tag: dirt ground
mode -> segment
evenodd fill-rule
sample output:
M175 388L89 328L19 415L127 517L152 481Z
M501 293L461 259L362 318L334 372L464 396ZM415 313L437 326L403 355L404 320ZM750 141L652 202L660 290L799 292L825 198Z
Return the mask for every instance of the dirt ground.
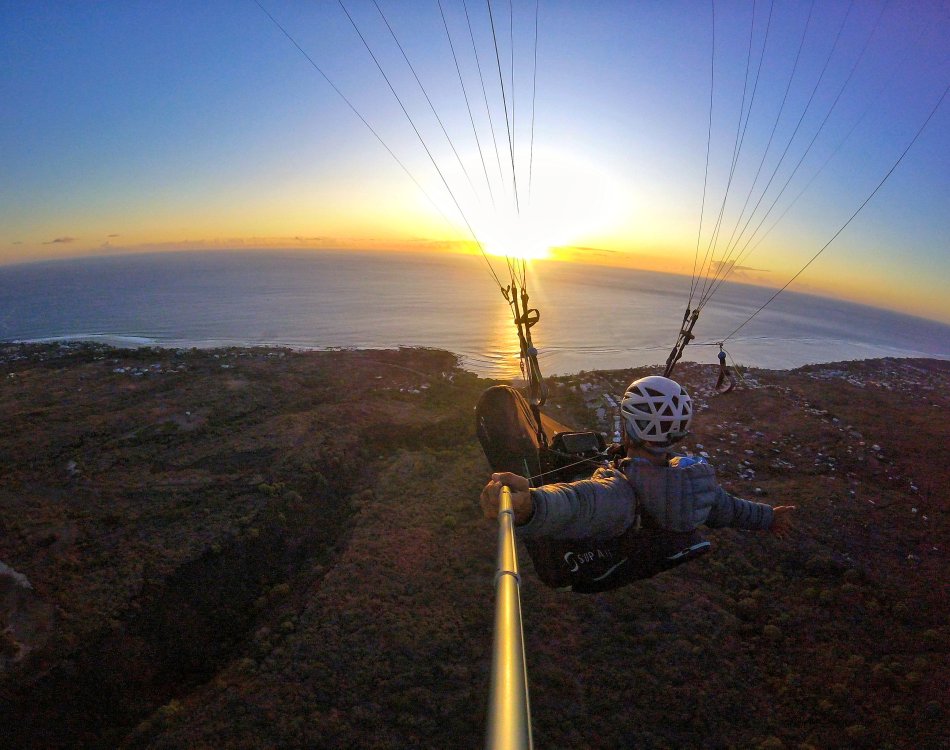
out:
M76 344L0 345L0 747L380 748L472 746L482 744L492 632L495 526L479 516L477 497L489 470L475 438L472 406L489 382L459 369L451 354L429 350L302 352L275 349L123 350ZM544 588L523 554L522 604L536 745L563 748L947 748L950 659L948 528L950 362L890 359L811 366L788 372L749 370L731 395L715 394L713 368L684 363L676 373L698 405L686 451L708 456L727 490L761 502L798 505L794 532L788 539L732 530L711 531L712 555L621 590L595 595L564 594ZM617 393L643 369L552 377L547 411L561 422L613 432L613 417L602 396Z

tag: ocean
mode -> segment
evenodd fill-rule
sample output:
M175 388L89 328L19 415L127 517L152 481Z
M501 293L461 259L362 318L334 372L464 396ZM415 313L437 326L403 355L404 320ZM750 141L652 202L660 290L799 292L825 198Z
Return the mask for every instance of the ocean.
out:
M518 347L510 312L482 256L353 252L230 252L218 251L116 256L42 262L0 267L0 341L87 339L122 345L153 345L166 347L283 346L303 349L430 347L456 352L463 366L484 376L509 377L518 372ZM689 278L653 272L535 261L528 274L532 305L542 312L533 334L544 374L567 374L583 370L623 368L664 362L676 338L688 298ZM731 358L740 365L782 369L813 363L883 357L927 357L950 359L950 326L889 311L786 291L724 345ZM768 289L739 284L724 284L703 311L683 360L716 363L717 342L735 329L772 294Z

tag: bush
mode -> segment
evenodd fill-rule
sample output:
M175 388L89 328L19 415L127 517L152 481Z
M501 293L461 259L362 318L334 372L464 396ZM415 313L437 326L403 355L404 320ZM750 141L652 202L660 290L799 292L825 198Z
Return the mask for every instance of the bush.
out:
M845 701L849 696L849 691L846 685L842 683L834 683L831 687L830 692L835 699L839 701Z
M846 732L849 737L854 740L859 740L865 738L867 735L867 727L861 724L855 724L846 728Z
M773 642L779 642L784 638L781 628L771 624L765 626L763 629L763 635L769 640Z
M746 598L740 599L738 603L738 607L740 615L745 618L750 618L755 615L759 608L759 603L757 600L747 596Z

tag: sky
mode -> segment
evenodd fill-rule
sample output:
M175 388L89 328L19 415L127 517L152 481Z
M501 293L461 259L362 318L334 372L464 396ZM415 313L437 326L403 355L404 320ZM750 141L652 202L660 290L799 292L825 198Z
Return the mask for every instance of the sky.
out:
M516 2L464 0L361 0L186 2L0 0L0 263L155 250L294 248L486 253L493 268L506 269L496 253L704 275L731 268L730 280L780 287L819 254L791 287L950 322L950 95L934 110L950 83L950 2L889 0L793 2ZM930 115L930 121L893 172L887 176Z

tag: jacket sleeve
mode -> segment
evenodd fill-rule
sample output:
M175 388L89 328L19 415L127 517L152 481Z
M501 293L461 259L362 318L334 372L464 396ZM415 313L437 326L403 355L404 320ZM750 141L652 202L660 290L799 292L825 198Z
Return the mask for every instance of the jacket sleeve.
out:
M610 469L596 471L591 479L568 483L553 484L530 490L534 508L533 516L523 525L516 528L520 538L537 538L541 537L559 539L602 538L619 535L636 521L636 496L630 484L620 472Z
M728 527L751 530L766 530L770 528L773 518L773 512L771 506L739 498L727 492L720 486L717 491L714 504L706 521L706 525L715 528Z
M645 515L653 520L660 528L677 532L690 531L703 524L713 528L726 527L761 530L770 528L772 520L772 510L770 506L737 498L723 490L716 479L714 467L705 463L690 465L684 468L654 466L641 462L631 462L625 466L630 482L635 488Z

